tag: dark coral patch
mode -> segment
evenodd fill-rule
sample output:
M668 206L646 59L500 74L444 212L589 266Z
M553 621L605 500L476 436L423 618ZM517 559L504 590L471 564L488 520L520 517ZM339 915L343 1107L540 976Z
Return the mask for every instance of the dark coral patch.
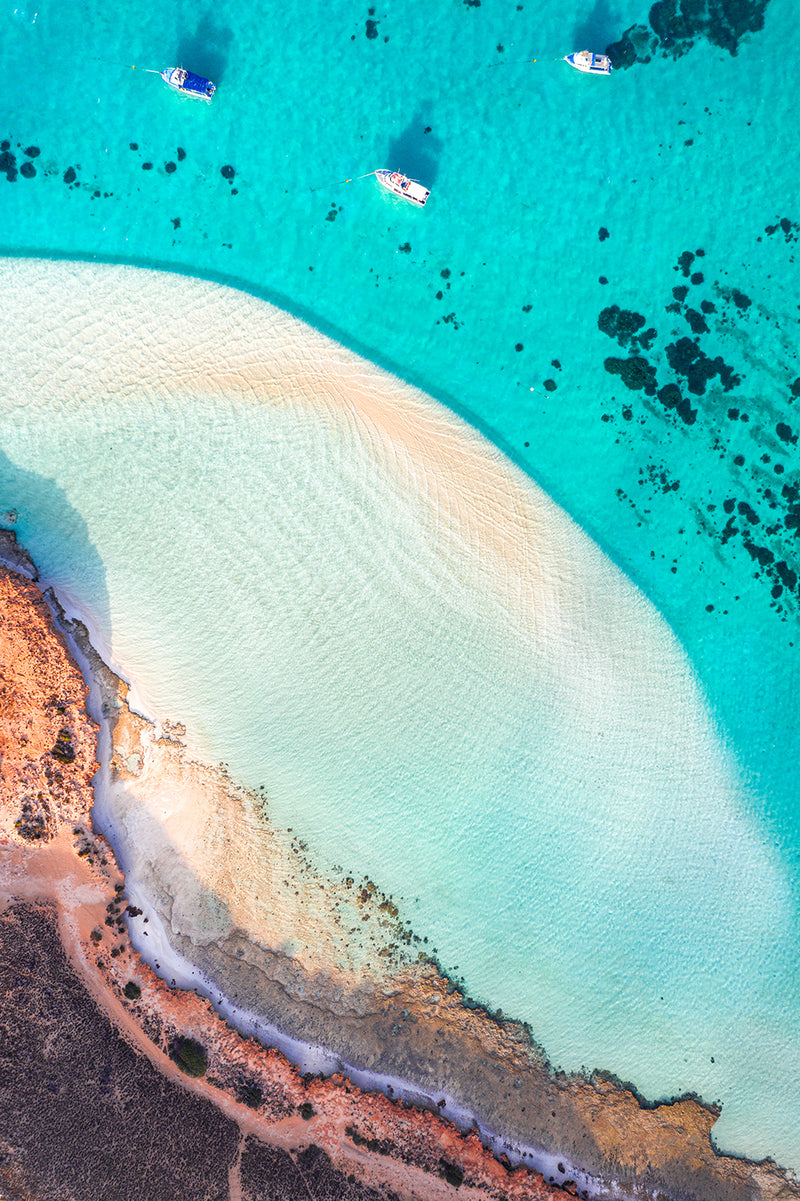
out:
M719 356L713 359L706 355L697 343L688 337L684 337L666 347L666 354L670 365L675 372L686 379L689 391L696 395L702 395L705 391L707 383L718 375L724 391L729 391L742 381Z
M712 45L727 50L732 56L737 53L741 39L748 34L762 30L768 0L705 0L704 4L689 0L656 0L648 15L649 25L639 24L629 27L618 41L606 48L615 67L626 68L638 63L648 63L656 53L666 57L678 58L685 54L701 39L705 39Z
M176 152L176 156L179 162L182 162L186 157L186 151L182 147L178 147Z
M692 264L696 256L691 251L684 251L679 258L675 270L680 270L686 279L690 276Z
M235 170L233 166L227 164L221 167L221 174L223 178L229 181L233 180L235 176Z
M36 176L37 172L32 162L24 162L20 168L20 174L25 178L32 178Z
M606 371L621 378L623 382L630 390L639 391L643 390L646 394L652 396L656 394L656 375L654 367L641 356L634 356L626 359L608 358L603 361Z
M694 334L709 333L709 328L704 318L700 312L688 307L684 315L691 329Z
M5 148L0 154L0 173L4 173L9 182L13 182L17 179L16 157Z
M629 343L633 337L644 325L646 320L644 316L631 310L622 309L617 305L612 305L602 310L598 318L598 328L609 336L616 339L623 346Z
M604 227L601 227L598 232L598 236L600 241L602 242L609 238L610 235L608 229Z
M170 161L165 164L165 172L169 174L174 173L177 168L176 162Z
M71 166L67 168L63 175L63 181L69 185L75 182L76 178L77 178L75 169Z
M40 148L36 146L29 146L24 150L24 154L29 158L33 159L40 156Z
M670 383L658 390L658 398L666 409L675 411L684 423L691 425L695 423L697 416L697 410L692 408L689 401L683 397L677 385Z

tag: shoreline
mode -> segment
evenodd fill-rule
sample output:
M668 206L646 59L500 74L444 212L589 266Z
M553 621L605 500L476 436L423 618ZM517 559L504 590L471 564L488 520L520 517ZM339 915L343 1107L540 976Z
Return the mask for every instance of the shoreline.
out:
M306 1079L276 1051L268 1051L222 1023L210 1003L194 994L172 989L145 965L128 941L127 923L120 915L131 903L109 846L89 828L77 843L63 831L35 852L18 846L3 849L4 898L20 894L30 900L47 893L59 902L64 939L98 1002L160 1068L180 1077L162 1047L178 1028L202 1038L212 1048L214 1072L221 1080L227 1070L230 1089L245 1065L251 1074L257 1066L279 1076L281 1093L278 1124L288 1142L309 1136L333 1156L364 1158L364 1149L380 1162L386 1179L387 1157L368 1148L380 1145L401 1114L405 1124L411 1112L427 1142L439 1140L451 1156L462 1151L468 1170L463 1183L469 1184L470 1174L483 1173L481 1188L501 1188L508 1196L551 1196L530 1169L538 1167L551 1175L554 1164L562 1184L571 1178L579 1195L599 1197L646 1196L654 1187L669 1188L670 1175L680 1184L667 1195L679 1198L687 1184L702 1179L707 1191L695 1195L713 1198L744 1196L800 1196L800 1188L770 1162L760 1165L715 1154L708 1137L715 1117L713 1109L686 1097L670 1104L645 1106L626 1088L599 1074L589 1078L554 1076L521 1027L509 1022L499 1023L481 1011L466 1008L458 992L445 993L450 984L429 964L406 986L405 1009L413 1018L412 1039L418 1046L422 1035L433 1040L447 1028L450 1052L464 1068L471 1056L480 1067L483 1099L505 1092L514 1084L516 1106L538 1088L540 1106L555 1104L562 1147L564 1143L564 1117L569 1113L591 1130L595 1149L584 1159L597 1161L603 1145L597 1131L598 1122L606 1127L604 1175L574 1171L567 1157L543 1151L544 1136L537 1151L508 1136L490 1136L491 1122L481 1122L481 1137L472 1129L462 1133L429 1109L409 1109L397 1096L398 1087L385 1072L386 1089L395 1089L395 1098L362 1090L343 1078ZM341 1118L336 1139L321 1120L299 1118L285 1128L287 1097L295 1108L309 1103L316 1112L336 1102L366 1109L355 1139L342 1132L350 1120ZM95 657L94 683L108 716L113 689L122 708L122 684L106 667L98 673L99 658ZM95 653L77 622L62 622L62 635L72 640L86 666ZM88 888L92 896L82 919L64 902L67 895L82 896ZM467 1107L459 1114L445 1092L446 1106L433 1105L446 1117L469 1122L474 1113ZM145 1001L125 1002L124 989L134 976ZM230 1099L237 1122L265 1123ZM526 1167L517 1169L495 1157L512 1152L515 1146ZM417 1178L409 1195L434 1196L433 1181L425 1177L426 1193ZM653 1165L666 1138L665 1179ZM99 895L112 898L100 925ZM676 1140L683 1142L684 1163L674 1162ZM412 1153L400 1140L392 1161ZM439 998L434 1017L425 1003L433 994ZM11 558L30 573L33 565L13 553ZM102 933L95 945L89 927ZM153 1051L153 1032L163 1049ZM269 1125L269 1139L276 1135L274 1119ZM495 1063L492 1082L486 1066ZM395 993L391 1008L399 1008ZM614 1179L625 1181L622 1191ZM369 1072L361 1079L374 1082Z

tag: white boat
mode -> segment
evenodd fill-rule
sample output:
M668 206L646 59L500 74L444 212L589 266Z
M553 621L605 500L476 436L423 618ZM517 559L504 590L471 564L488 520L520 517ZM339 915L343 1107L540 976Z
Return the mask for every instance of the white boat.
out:
M387 169L378 169L374 173L380 184L392 193L421 207L425 205L431 192L418 182L411 179L400 173L391 171Z
M170 88L191 97L210 101L216 89L216 85L209 80L179 67L172 67L160 72L162 78Z
M596 54L588 50L584 50L565 56L564 60L581 72L599 75L610 75L612 68L610 58L606 55Z

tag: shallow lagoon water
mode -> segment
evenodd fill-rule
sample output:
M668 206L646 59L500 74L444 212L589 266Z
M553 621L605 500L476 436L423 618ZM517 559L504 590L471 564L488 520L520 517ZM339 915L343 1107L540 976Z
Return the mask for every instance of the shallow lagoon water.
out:
M774 0L765 9L765 28L743 39L735 58L701 38L681 59L660 58L604 80L585 80L555 60L588 16L576 12L567 31L563 11L444 5L434 18L422 4L376 14L378 37L367 37L366 16L320 6L274 14L268 29L237 2L200 17L187 5L145 17L134 4L113 19L91 4L80 14L18 9L7 17L7 136L18 167L33 146L35 176L0 180L5 248L15 254L117 258L220 278L276 300L449 403L513 455L644 590L683 643L708 704L746 842L716 834L711 805L702 848L724 847L718 878L729 881L738 846L746 872L762 864L771 915L733 932L754 958L725 994L753 1025L765 981L779 980L751 1065L735 1036L726 1057L709 1044L730 1020L709 1001L708 1043L679 1071L671 1019L643 1023L639 1047L622 1047L610 1032L615 1007L650 1002L662 978L640 952L614 967L607 996L589 987L599 976L592 956L570 937L597 897L541 909L524 939L516 909L491 906L497 933L490 970L472 967L439 901L469 880L448 850L428 898L400 878L408 847L365 848L340 819L333 834L309 801L306 831L322 861L339 862L352 847L369 870L405 899L411 917L478 998L524 1017L531 970L549 1001L528 1019L556 1063L602 1065L632 1078L647 1096L693 1088L711 1099L726 1095L728 1073L763 1074L763 1046L778 1056L796 1017L789 999L797 969L780 948L759 968L759 937L778 940L798 878L794 572L796 309L793 294L797 167L780 146L791 117L785 59L789 10ZM20 510L19 528L47 574L88 609L102 596L135 597L124 624L109 610L122 664L152 656L164 678L164 697L184 695L189 678L211 695L225 672L234 687L253 673L226 645L225 669L155 638L169 570L159 570L149 598L132 589L147 571L136 556L114 564L101 530L122 509L138 513L145 501L174 514L191 571L202 558L210 529L225 528L229 578L246 587L254 540L229 519L254 503L239 477L247 474L264 496L263 429L234 448L243 413L206 398L210 442L197 448L180 405L138 396L124 421L96 409L85 459L73 451L93 389L91 373L82 392L65 395L51 452L23 393L2 443L14 483L2 505ZM603 365L634 354L597 325L601 311L615 304L641 315L656 334L638 350L664 384L676 381L698 414L692 424ZM727 1101L717 1134L725 1147L800 1163L775 1115L753 1123L745 1089ZM382 196L372 180L318 187L382 165L400 166L434 188L425 213L409 211ZM212 107L184 103L141 70L185 57L220 82ZM673 959L668 982L677 1008L726 922L727 884L679 972ZM731 370L692 394L674 348L687 335ZM567 884L579 873L569 855L569 819L558 788L539 816ZM192 713L178 712L219 757L232 762L238 746L218 707ZM638 898L626 853L606 830L598 841L630 907ZM286 433L280 467L310 461L307 479L316 485L327 454ZM460 848L461 862L482 858L504 819L492 813ZM67 121L57 92L31 88L32 66L59 73L75 101ZM647 13L627 4L624 12L590 15L607 42ZM156 441L159 487L129 455L144 427ZM588 1008L560 1029L564 992L577 978ZM288 773L267 781L275 796L308 795L308 783ZM347 726L330 743L325 769L341 774ZM474 925L488 921L471 894L462 904ZM649 1034L654 1028L669 1047L657 1063ZM283 487L276 490L285 527L293 515ZM531 966L527 944L551 948L556 947ZM181 504L178 481L189 477L193 498ZM177 567L173 542L155 562ZM570 797L587 784L558 781ZM308 705L309 743L319 714ZM362 564L364 603L372 561ZM454 701L450 736L463 716ZM283 698L296 705L296 680ZM548 727L548 753L560 733Z

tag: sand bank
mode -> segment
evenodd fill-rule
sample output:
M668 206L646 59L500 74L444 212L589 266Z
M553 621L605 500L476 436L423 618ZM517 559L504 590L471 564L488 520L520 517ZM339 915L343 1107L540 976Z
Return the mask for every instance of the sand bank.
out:
M600 1059L631 1076L653 1098L695 1086L717 1097L713 1049L735 1089L740 1024L769 953L765 931L782 943L781 875L746 818L728 763L685 658L664 623L563 513L471 429L435 403L269 306L225 288L130 269L27 263L4 265L9 378L4 406L24 405L24 420L6 425L16 489L41 507L27 522L67 608L82 612L105 659L136 678L132 701L111 677L101 687L108 713L118 717L94 816L115 845L135 914L128 923L138 949L169 980L199 982L244 1025L254 1020L315 1051L318 1063L397 1081L523 1149L552 1147L604 1177L617 1157L618 1134L588 1135L573 1083L564 1094L522 1025L486 1020L419 953L443 910L451 963L469 961L470 988L530 1022L561 1063L587 1062L567 1040L612 1016ZM371 832L371 879L322 878L301 842L285 831L304 799L303 829L329 811L328 830L313 826L316 862L357 863ZM395 868L415 855L416 890L432 899L413 932L389 891L412 887ZM268 780L269 796L239 787L204 749L218 737L237 780ZM509 765L519 805L503 808ZM783 1117L771 1077L767 1097L775 1123ZM679 1086L657 1075L672 1054ZM744 984L746 1006L730 995L730 979ZM661 992L671 992L671 1021L664 1021ZM621 958L608 931L625 930ZM30 296L41 307L31 335ZM596 1077L587 1104L606 1086Z

